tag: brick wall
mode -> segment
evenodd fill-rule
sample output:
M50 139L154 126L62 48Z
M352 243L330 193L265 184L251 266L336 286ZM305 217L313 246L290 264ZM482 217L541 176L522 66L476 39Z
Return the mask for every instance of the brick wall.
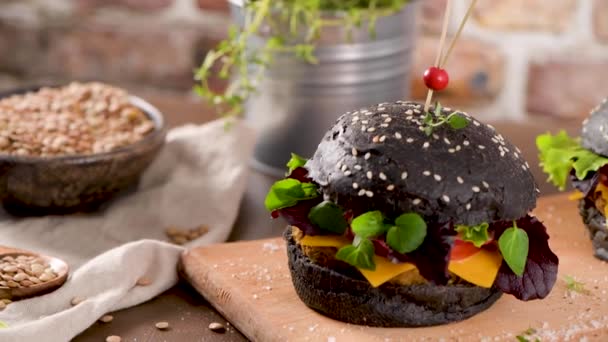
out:
M73 79L106 81L137 90L148 89L191 98L192 72L209 48L223 38L230 20L225 0L3 0L0 4L0 90L42 82L58 83ZM451 86L442 96L442 101L454 106L470 108L487 118L521 119L542 116L580 119L608 93L608 0L479 0L477 8L447 67L452 78ZM434 60L445 0L422 0L419 35L413 87L414 97L422 99L426 93L418 75ZM468 1L456 0L451 25L452 32L464 14Z

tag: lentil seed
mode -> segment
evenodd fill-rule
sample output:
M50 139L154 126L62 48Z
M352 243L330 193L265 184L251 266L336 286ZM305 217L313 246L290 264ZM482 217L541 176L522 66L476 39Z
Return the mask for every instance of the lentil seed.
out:
M106 315L102 316L99 320L100 322L105 323L109 323L113 321L114 317L111 315Z
M212 331L218 333L224 333L226 329L225 328L223 324L217 322L213 322L209 324L208 328Z
M71 305L74 306L75 306L83 302L84 300L83 298L79 297L73 297L70 302Z
M169 324L168 322L157 322L155 325L156 328L160 330L164 330L168 329L170 325Z
M149 280L151 279L146 277L142 277L138 279L137 278L137 283L134 283L138 286L147 286L151 284L152 284L152 280Z

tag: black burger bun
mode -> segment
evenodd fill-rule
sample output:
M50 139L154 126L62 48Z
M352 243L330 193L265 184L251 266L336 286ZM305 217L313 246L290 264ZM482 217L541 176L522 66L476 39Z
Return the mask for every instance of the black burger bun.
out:
M367 281L355 279L331 269L314 263L304 254L301 248L292 237L292 230L289 226L285 233L287 243L289 267L293 284L300 299L309 307L331 318L353 324L383 327L415 327L439 325L466 319L488 308L503 295L499 290L461 284L456 285L440 286L429 284L410 285L406 286L386 283L377 288L372 287Z
M579 201L579 211L583 219L585 225L589 232L593 247L597 258L604 261L608 261L608 229L606 226L606 217L597 209L593 203L587 203L588 199L583 199Z
M346 114L340 117L333 128L325 135L312 159L306 165L310 177L319 184L325 197L346 208L360 208L364 211L379 210L390 216L413 211L427 217L434 217L440 222L452 221L456 224L472 225L500 220L514 220L524 216L535 207L538 193L537 187L528 165L517 148L503 138L492 126L483 124L466 114L461 114L470 122L466 128L455 129L446 124L436 128L430 137L422 130L423 118L423 105L411 102L397 102L390 104L382 104ZM444 108L443 114L448 115L454 111Z
M584 148L588 149L597 154L605 156L608 156L608 99L606 99L597 107L592 111L590 115L583 123L581 137L581 144Z

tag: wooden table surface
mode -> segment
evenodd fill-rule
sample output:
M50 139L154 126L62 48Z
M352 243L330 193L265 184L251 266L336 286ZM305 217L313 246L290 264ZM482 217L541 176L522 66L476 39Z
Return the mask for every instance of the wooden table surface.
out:
M231 327L225 334L212 333L207 327L210 322L226 322L206 301L187 284L182 281L178 285L154 299L139 306L114 313L115 319L111 324L96 323L73 340L77 342L92 341L104 341L106 336L114 334L122 336L124 341L235 341L246 341L245 337ZM268 188L274 179L252 170L247 191L244 196L239 214L230 241L258 239L279 236L284 226L280 220L271 221L263 206L263 199ZM168 124L172 127L188 122L201 123L211 120L216 117L211 110L199 101L189 97L185 98L155 92L137 94L149 100L165 114ZM559 127L553 123L541 120L524 124L510 123L495 123L496 128L523 150L524 156L533 166L537 164L536 152L534 146L534 136L549 130L556 131ZM552 187L542 182L545 178L537 167L533 167L533 172L539 181L541 188L545 193L554 192ZM174 328L166 332L159 332L153 325L159 321L169 321ZM578 128L570 123L563 123L563 127L569 127L569 131L576 134Z

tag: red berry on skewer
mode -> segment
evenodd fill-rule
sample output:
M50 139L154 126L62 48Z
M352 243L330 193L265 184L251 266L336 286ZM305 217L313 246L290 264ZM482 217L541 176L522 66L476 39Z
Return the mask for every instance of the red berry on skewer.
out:
M446 88L449 82L449 76L446 70L436 67L431 67L425 71L423 78L426 86L430 89L436 91L440 91Z

